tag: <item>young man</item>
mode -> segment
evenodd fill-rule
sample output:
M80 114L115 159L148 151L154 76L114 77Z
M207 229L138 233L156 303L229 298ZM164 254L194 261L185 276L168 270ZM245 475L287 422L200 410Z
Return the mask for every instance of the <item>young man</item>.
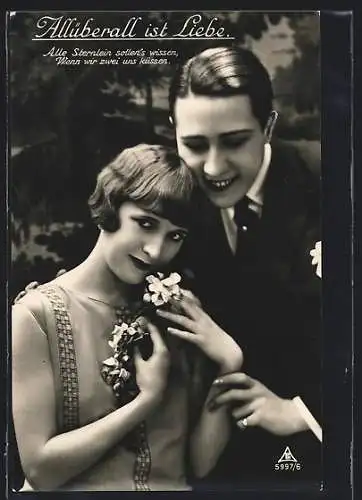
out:
M320 239L320 217L319 180L294 146L270 140L277 115L272 108L273 91L268 73L255 56L247 50L226 47L206 50L186 62L175 75L170 91L171 118L175 128L179 154L194 172L206 197L199 201L204 223L189 242L187 258L195 274L199 299L216 321L237 340L243 350L245 360L242 373L231 373L216 382L221 391L214 401L215 406L228 405L234 422L234 434L226 451L207 481L207 487L213 489L219 486L234 488L249 481L262 480L280 481L306 479L318 482L321 478L321 362L321 325L320 282L311 263L310 253Z

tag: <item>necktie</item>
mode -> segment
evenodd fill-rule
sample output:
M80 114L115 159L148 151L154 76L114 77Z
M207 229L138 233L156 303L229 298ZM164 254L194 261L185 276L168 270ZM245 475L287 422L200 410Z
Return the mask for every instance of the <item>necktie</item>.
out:
M251 242L253 241L256 227L259 217L257 213L249 207L250 200L245 196L235 207L235 211L234 220L238 229L237 242L236 255L238 258L242 258L248 260L251 255L252 250L251 247Z
M249 231L253 230L254 227L259 218L257 213L249 207L250 201L246 196L235 206L234 220L238 228L241 232L246 233Z

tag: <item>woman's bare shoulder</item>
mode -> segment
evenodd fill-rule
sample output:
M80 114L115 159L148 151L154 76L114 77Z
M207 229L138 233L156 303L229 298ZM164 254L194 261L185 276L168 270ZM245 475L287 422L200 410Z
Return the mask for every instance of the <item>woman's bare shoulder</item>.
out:
M39 285L35 282L27 286L25 290L19 293L12 306L12 321L13 325L23 324L24 325L36 322L45 333L46 328L45 309L45 297L38 289Z

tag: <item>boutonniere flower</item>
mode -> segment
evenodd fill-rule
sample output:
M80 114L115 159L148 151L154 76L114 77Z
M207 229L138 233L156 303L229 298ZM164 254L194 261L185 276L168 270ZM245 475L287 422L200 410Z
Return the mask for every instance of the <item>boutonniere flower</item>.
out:
M312 258L312 265L316 265L316 273L319 278L323 277L322 276L322 252L321 241L317 241L315 245L314 249L310 251L310 254Z

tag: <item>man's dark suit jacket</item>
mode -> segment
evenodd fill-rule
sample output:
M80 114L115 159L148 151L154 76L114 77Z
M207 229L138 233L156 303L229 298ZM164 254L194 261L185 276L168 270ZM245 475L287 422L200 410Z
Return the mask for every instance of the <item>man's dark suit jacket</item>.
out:
M185 249L184 255L195 276L195 289L206 311L229 333L235 338L243 349L244 361L242 371L261 382L282 398L300 397L319 422L321 418L321 315L320 282L311 263L310 251L320 239L320 213L319 179L308 167L297 149L286 143L279 142L272 145L272 158L264 185L263 209L251 245L252 251L246 263L242 256L234 256L229 248L219 210L202 196L199 201L199 222ZM202 484L208 488L236 488L243 485L269 481L320 480L321 446L311 430L286 437L275 436L258 428L249 428L242 432L234 425L232 438L214 470ZM287 445L301 466L301 470L284 472L275 470L275 465L285 450Z

